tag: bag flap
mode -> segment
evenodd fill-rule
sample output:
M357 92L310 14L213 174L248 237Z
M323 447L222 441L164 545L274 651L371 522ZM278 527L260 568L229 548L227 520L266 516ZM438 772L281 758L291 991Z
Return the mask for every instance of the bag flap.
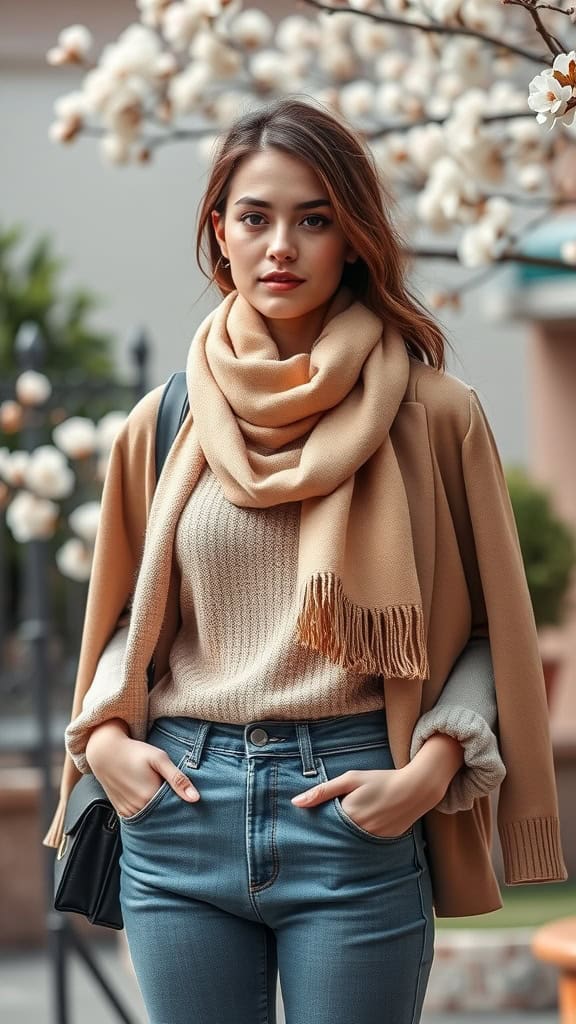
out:
M94 775L91 773L83 775L73 788L67 803L64 821L64 832L70 834L76 831L88 812L95 807L99 806L110 812L114 810L104 789Z

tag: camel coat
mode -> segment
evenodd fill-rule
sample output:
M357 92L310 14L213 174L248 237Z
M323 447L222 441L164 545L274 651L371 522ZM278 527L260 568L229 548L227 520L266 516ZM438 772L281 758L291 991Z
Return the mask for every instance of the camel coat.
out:
M413 729L418 718L435 704L453 665L471 635L489 636L495 679L501 754L507 773L499 793L497 819L507 884L565 880L546 698L535 625L511 506L494 438L475 390L459 380L411 358L410 380L390 433L404 480L410 509L416 563L424 607L430 676L423 681L383 678L389 740L396 769L408 763ZM78 716L102 651L121 622L130 621L123 676L112 684L108 716L125 718L126 692L130 695L132 737L145 740L148 726L146 668L154 655L156 682L169 671L168 656L179 625L178 571L172 552L177 521L204 460L191 435L191 415L187 416L156 487L154 456L156 417L162 390L160 386L144 397L132 411L113 448L104 491L71 717ZM491 860L492 816L490 798L481 796L470 810L449 814L432 809L423 819L437 916L479 915L502 906ZM80 774L67 753L62 774L60 801L44 844L59 845L65 802Z

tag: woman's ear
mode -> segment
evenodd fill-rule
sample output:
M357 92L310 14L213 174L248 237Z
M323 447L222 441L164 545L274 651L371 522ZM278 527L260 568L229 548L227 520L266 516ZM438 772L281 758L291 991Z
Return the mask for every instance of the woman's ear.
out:
M224 221L224 217L218 210L212 210L211 213L212 226L220 246L221 251L224 258L228 258L228 252L225 239Z
M347 250L345 257L345 262L351 264L355 263L358 259L358 255L356 251L350 246Z

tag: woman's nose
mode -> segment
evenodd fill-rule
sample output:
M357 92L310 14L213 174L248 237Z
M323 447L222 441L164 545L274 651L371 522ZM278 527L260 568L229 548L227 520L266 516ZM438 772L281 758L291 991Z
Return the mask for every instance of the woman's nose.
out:
M272 258L281 261L288 259L295 260L297 253L296 246L288 234L284 231L278 231L275 234L268 247L267 255Z

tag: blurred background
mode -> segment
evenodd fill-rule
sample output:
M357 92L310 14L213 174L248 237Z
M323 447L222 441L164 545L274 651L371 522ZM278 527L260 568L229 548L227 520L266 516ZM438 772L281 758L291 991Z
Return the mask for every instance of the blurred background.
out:
M275 46L257 18L231 36L234 51L255 55L224 77L205 41L193 52L196 65L204 61L200 90L170 92L169 110L156 115L151 145L139 143L147 117L132 107L131 129L108 118L107 150L102 140L105 104L88 119L77 96L54 114L54 103L81 88L84 71L75 60L45 59L66 25L88 25L94 40L85 67L139 17L151 33L171 41L181 75L194 33L215 31L215 21L206 20L182 44L182 22L162 25L163 8L195 8L193 3L28 0L20 5L0 0L0 866L0 1016L3 1021L145 1020L121 934L72 921L79 943L58 954L49 883L54 853L40 845L53 805L72 691L101 485L114 432L138 397L182 367L195 327L217 300L195 262L195 217L206 176L208 146L237 102L261 102L284 91L259 53ZM441 64L434 109L393 107L389 82L395 38L359 36L350 22L347 39L332 36L327 56L286 33L281 52L291 57L292 91L338 106L367 130L376 123L397 127L375 139L374 152L401 203L398 218L413 244L412 289L434 310L451 344L447 369L476 388L492 425L509 480L540 636L547 683L569 884L507 889L504 910L480 918L438 922L437 954L426 1003L427 1020L558 1021L558 967L535 958L530 946L540 924L576 913L576 614L573 568L576 524L576 279L574 261L564 256L576 242L576 131L567 125L555 141L522 141L529 80L539 69L507 64L504 54L495 55L488 74L508 80L510 109L518 112L517 163L537 169L515 182L510 136L498 140L508 164L501 178L487 176L483 195L508 195L519 181L525 197L557 195L561 204L543 203L535 212L548 213L523 234L535 211L528 202L514 206L515 227L506 222L486 263L463 255L456 238L479 214L478 196L459 198L469 213L453 218L440 248L433 218L417 217L418 200L430 187L426 172L413 161L411 178L396 175L404 121L448 118L460 97L487 85L441 53L451 37L421 44L420 59ZM499 0L455 0L434 9L448 25L468 24L489 35ZM399 17L418 7L416 0L337 3L343 18L369 12ZM275 28L288 15L316 19L315 5L281 2L254 5ZM525 49L545 51L522 11L515 11L510 38ZM349 89L365 82L377 86L377 105L368 111L369 88ZM574 48L575 26L558 14L559 25ZM176 122L184 125L183 137L157 142ZM214 2L229 18L250 6ZM98 963L127 1011L114 1006ZM342 74L341 65L347 47L357 61ZM512 247L519 258L495 261ZM135 146L127 160L121 146Z

